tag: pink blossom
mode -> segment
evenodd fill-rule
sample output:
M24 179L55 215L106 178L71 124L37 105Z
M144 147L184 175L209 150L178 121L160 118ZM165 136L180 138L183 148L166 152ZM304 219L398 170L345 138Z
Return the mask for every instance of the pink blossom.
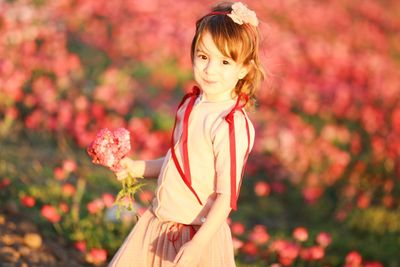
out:
M245 227L242 223L238 222L234 222L230 227L232 231L233 234L236 235L242 235L245 231Z
M302 227L298 227L293 230L293 237L297 240L301 242L303 242L307 240L308 238L308 232L306 228Z
M353 267L360 266L361 266L362 261L362 257L360 253L356 251L350 251L346 256L345 260L346 264L349 264L349 266L355 266Z
M104 209L104 204L102 199L95 199L87 204L87 209L90 214L95 214Z
M151 201L153 199L154 195L151 191L147 190L140 192L139 197L140 201L143 203L147 203Z
M76 190L75 186L70 183L67 183L62 186L62 193L66 196L68 197L73 196L76 191Z
M256 225L253 229L249 235L249 240L259 245L264 244L268 241L270 237L265 226L263 225Z
M370 261L372 262L366 262L362 265L365 267L383 267L383 264L379 262L375 261Z
M109 208L109 207L113 206L115 199L115 198L112 194L108 193L104 193L102 196L102 199L105 206Z
M3 178L0 182L0 189L4 188L10 185L11 184L11 180L8 178L7 177Z
M71 172L75 172L77 169L77 165L75 161L70 159L67 159L63 161L62 168L63 170L69 173Z
M54 207L50 205L44 205L41 210L41 215L50 222L52 223L56 223L60 221L61 220L61 216L60 215Z
M313 246L308 249L310 249L311 259L314 260L320 260L324 258L325 252L323 248L319 246Z
M114 131L113 132L106 128L103 128L97 135L93 142L88 146L87 151L90 156L91 156L93 163L98 164L105 166L109 168L113 171L119 171L121 167L118 162L129 152L131 148L130 143L130 136L129 131L123 128L119 128Z
M107 259L107 253L105 249L97 248L92 248L86 256L86 260L90 263L97 265L104 263Z
M235 237L232 237L233 246L235 250L236 251L242 248L244 244L244 242Z
M258 253L258 248L255 243L251 242L247 242L242 246L241 251L246 254L252 256L256 256Z
M254 190L256 195L260 197L268 196L271 190L271 189L268 183L263 181L258 181L255 185Z
M62 201L59 205L59 210L63 212L63 213L67 213L69 211L69 207L67 203L63 202Z
M79 251L84 252L86 251L86 242L84 241L78 241L74 243L74 247Z
M54 170L54 175L56 179L62 181L60 180L65 180L67 178L67 174L64 169L60 167L56 167Z
M36 202L35 198L31 196L23 196L21 199L21 203L26 207L31 207L35 206Z
M330 234L326 232L321 232L317 235L316 240L316 242L322 247L326 247L330 245L332 241L332 238Z

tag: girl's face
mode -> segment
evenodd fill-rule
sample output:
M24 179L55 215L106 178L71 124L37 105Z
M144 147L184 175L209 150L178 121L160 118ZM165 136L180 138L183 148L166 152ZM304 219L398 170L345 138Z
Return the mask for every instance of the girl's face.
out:
M246 67L236 62L232 59L223 55L219 50L215 44L210 33L205 31L202 36L200 41L197 46L195 51L193 63L193 72L195 81L197 82L206 100L211 101L220 101L227 100L232 98L232 93L239 79L241 79L245 77L248 71Z

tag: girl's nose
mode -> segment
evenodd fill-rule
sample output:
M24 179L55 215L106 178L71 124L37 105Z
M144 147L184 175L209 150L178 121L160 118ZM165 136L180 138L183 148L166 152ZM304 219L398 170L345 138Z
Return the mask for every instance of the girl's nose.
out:
M218 67L217 64L217 62L210 60L209 60L205 66L204 71L207 74L212 74L216 72Z

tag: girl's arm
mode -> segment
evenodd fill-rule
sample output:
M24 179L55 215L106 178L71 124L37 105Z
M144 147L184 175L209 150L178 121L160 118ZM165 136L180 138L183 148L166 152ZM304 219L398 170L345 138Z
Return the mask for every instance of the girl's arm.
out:
M230 203L230 195L224 194L219 194L218 192L216 199L212 205L208 213L206 221L202 225L194 236L192 240L196 243L202 245L206 245L216 233L224 222L225 222L228 217L231 210Z
M217 232L221 226L226 220L231 210L230 203L230 195L226 194L217 194L216 200L214 201L205 221L191 240L183 245L178 253L175 258L174 263L176 267L188 267L197 265L199 263L201 255L200 251L206 246L211 239Z
M120 162L123 168L122 171L116 173L118 180L122 180L128 176L128 174L134 177L153 178L157 178L160 172L164 159L164 157L158 159L152 160L133 160L125 156Z

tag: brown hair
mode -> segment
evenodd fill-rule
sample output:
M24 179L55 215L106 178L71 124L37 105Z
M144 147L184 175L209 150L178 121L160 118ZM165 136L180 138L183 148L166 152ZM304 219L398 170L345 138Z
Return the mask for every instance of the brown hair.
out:
M253 106L255 102L255 92L264 78L264 71L260 61L259 52L259 42L260 36L258 28L247 23L241 25L236 23L229 17L223 14L208 14L196 21L196 32L192 41L191 50L191 58L193 63L196 48L201 39L204 32L208 32L212 35L213 40L217 47L223 55L231 58L235 61L249 67L249 71L243 79L239 80L233 92L237 95L244 93L248 95L249 99L247 106ZM232 12L232 2L223 2L212 8L212 12Z

